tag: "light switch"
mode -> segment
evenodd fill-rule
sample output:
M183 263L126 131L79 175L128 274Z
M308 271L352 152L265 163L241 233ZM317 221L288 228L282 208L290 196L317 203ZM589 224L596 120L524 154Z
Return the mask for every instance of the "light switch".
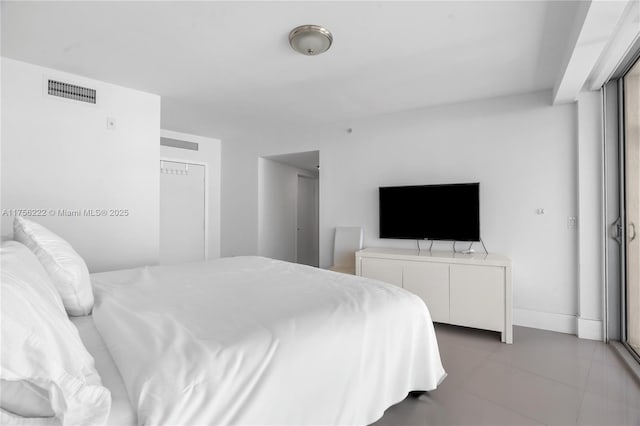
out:
M112 130L115 129L116 125L116 121L114 117L107 117L107 124L106 126L108 130Z
M573 229L577 228L577 217L573 216L569 216L567 222L567 226L569 229Z

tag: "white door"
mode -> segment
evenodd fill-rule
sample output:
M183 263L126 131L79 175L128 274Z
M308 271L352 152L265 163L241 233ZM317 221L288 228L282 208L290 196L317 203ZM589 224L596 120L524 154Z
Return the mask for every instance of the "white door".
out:
M167 264L201 260L205 259L205 240L206 236L205 223L205 195L206 185L205 178L206 174L204 165L191 164L174 161L166 161L161 162L160 197L160 263Z
M297 228L296 259L297 263L305 264L317 267L319 263L318 254L318 189L317 184L318 180L310 177L299 175L298 178L297 203Z

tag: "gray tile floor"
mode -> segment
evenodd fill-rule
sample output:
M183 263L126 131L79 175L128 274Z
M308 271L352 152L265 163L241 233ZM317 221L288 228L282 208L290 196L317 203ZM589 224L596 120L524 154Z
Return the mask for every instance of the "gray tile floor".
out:
M626 369L616 353L605 343L579 339L575 336L521 327L514 327L514 345L500 344L499 334L445 325L435 325L442 359L448 376L438 389L416 398L410 397L388 409L375 426L432 425L625 425L640 426L640 386Z

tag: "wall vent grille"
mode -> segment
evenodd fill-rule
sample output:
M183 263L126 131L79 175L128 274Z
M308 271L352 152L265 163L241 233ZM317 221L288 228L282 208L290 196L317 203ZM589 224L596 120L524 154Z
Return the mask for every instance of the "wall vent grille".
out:
M162 137L160 139L160 145L165 146L183 149L198 151L199 147L198 143L191 142Z
M48 82L48 94L50 95L83 102L94 104L96 104L96 90L71 84L49 79Z

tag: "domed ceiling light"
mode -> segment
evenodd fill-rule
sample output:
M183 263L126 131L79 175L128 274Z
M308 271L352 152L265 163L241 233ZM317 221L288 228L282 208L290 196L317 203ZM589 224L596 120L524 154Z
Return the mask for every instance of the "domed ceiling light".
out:
M292 48L296 51L304 55L313 56L321 54L329 49L333 40L332 34L326 28L316 25L303 25L293 29L289 34L289 41Z

